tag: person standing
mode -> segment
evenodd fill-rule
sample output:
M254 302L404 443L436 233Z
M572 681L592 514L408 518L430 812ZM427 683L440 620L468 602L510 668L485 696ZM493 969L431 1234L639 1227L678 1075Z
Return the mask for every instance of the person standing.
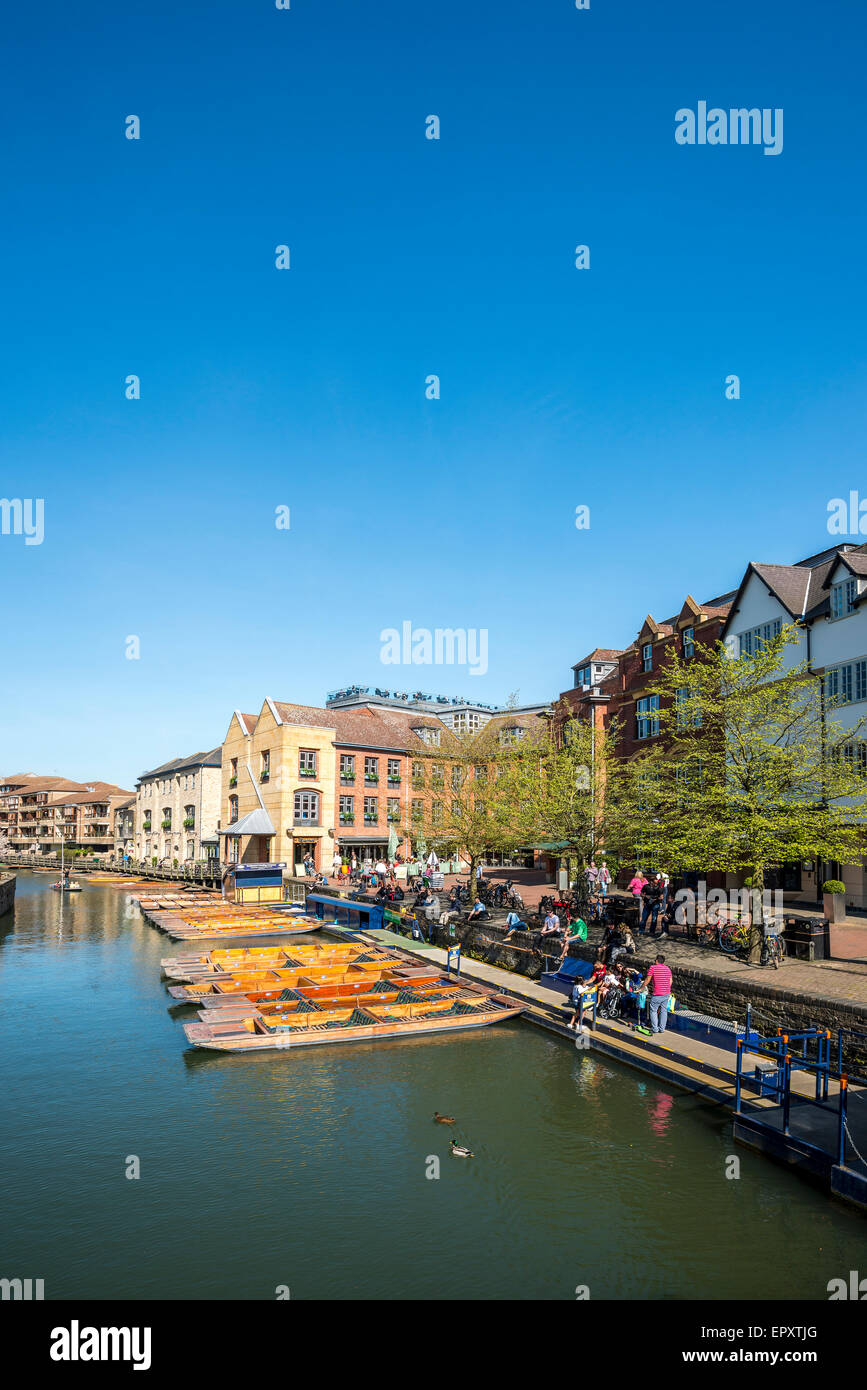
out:
M339 880L342 864L342 859L340 851L335 847L332 864L333 876L335 880Z
M657 874L653 880L646 882L642 891L643 908L639 925L639 933L644 934L647 922L650 921L649 935L654 936L656 932L657 923L662 901L662 882L661 875Z
M590 863L584 870L588 894L592 894L596 890L598 879L598 870L593 858Z
M665 957L661 954L656 957L656 963L650 967L640 988L647 992L650 1014L651 1030L654 1035L664 1033L666 1029L668 1012L671 994L672 972L665 964Z
M603 860L599 870L598 879L599 890L603 899L607 896L611 881L611 874L607 867L607 862Z
M641 913L641 898L642 892L648 880L643 874L640 868L637 868L633 877L630 881L627 887L627 891L632 895L636 911L636 926L640 925Z

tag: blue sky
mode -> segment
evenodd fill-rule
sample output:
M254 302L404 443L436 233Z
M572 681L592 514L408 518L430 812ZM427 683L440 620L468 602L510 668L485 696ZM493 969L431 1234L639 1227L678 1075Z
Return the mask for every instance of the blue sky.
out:
M0 534L4 596L0 768L103 777L128 786L141 769L222 739L234 706L257 711L264 696L321 704L327 689L355 681L526 701L550 697L571 683L570 665L594 646L628 645L649 609L657 618L737 585L748 559L788 562L825 546L827 500L860 487L865 495L865 184L863 75L867 14L862 3L734 0L725 6L597 0L581 13L567 0L442 0L437 4L295 0L287 13L262 0L73 6L51 1L7 15L7 79L0 94L4 244L0 496L45 499L45 542ZM784 108L784 152L774 158L753 147L681 147L674 142L675 110L698 104ZM417 627L487 628L489 672L381 666L379 632L407 620ZM590 271L573 268L576 244L591 246ZM291 270L275 270L276 245L291 246ZM141 117L141 140L124 139L126 115ZM727 374L740 375L741 400L724 399ZM141 400L124 399L128 374L141 376ZM428 374L441 376L441 400L424 399ZM591 506L590 531L574 529L577 505ZM427 115L440 116L441 140L424 139ZM291 530L275 529L275 507L291 507ZM128 635L140 637L141 659L124 658Z

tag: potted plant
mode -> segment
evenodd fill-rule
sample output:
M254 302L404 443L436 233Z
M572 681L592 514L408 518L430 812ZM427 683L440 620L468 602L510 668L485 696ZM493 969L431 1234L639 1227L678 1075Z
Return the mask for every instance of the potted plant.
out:
M830 923L840 922L845 916L845 884L839 880L829 879L822 884L824 912L826 920Z
M229 786L233 787L237 785L237 777L238 776L234 775L229 777Z
M269 771L263 770L260 774L260 782L264 783L269 780Z
M192 817L184 818L183 825L184 828L193 828L195 823L194 818Z

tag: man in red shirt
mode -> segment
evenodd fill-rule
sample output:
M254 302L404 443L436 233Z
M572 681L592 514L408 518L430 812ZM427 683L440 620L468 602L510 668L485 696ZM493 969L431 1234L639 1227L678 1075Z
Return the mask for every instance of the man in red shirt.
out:
M654 1035L664 1033L666 1027L672 980L672 972L664 963L664 955L658 955L655 964L650 967L640 988L648 993L651 1028Z

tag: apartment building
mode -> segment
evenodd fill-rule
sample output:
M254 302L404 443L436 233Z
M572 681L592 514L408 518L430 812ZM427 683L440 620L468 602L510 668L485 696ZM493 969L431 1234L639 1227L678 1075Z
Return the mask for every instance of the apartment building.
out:
M285 862L290 872L297 872L308 854L318 870L330 871L335 851L376 859L386 854L392 834L398 843L395 852L407 858L414 846L413 823L435 822L438 801L448 793L448 724L421 711L377 704L347 708L299 706L267 698L257 716L234 711L223 745L223 781L220 830L224 859L230 862ZM504 738L520 736L529 717L510 713L501 717ZM444 750L442 765L430 756L439 746Z
M169 865L189 863L217 856L218 844L217 832L220 815L222 750L217 748L174 759L139 775L134 800L134 858L148 862Z
M114 831L114 856L118 859L135 856L135 814L136 798L133 794L116 808Z
M823 680L827 716L844 730L853 730L853 754L867 770L867 728L857 727L867 716L867 546L846 545L830 548L790 566L750 562L731 605L722 635L736 655L753 653L788 625L795 627L797 640L787 652L786 663L790 667L804 662ZM832 878L844 881L848 907L867 908L867 870L863 861L847 865L817 859L781 866L777 885L803 901L818 901L823 880Z
M0 840L7 840L11 850L18 854L53 855L60 853L61 842L67 849L82 849L94 854L104 854L113 851L116 811L132 794L116 785L100 781L81 783L57 777L43 777L30 772L0 779Z

